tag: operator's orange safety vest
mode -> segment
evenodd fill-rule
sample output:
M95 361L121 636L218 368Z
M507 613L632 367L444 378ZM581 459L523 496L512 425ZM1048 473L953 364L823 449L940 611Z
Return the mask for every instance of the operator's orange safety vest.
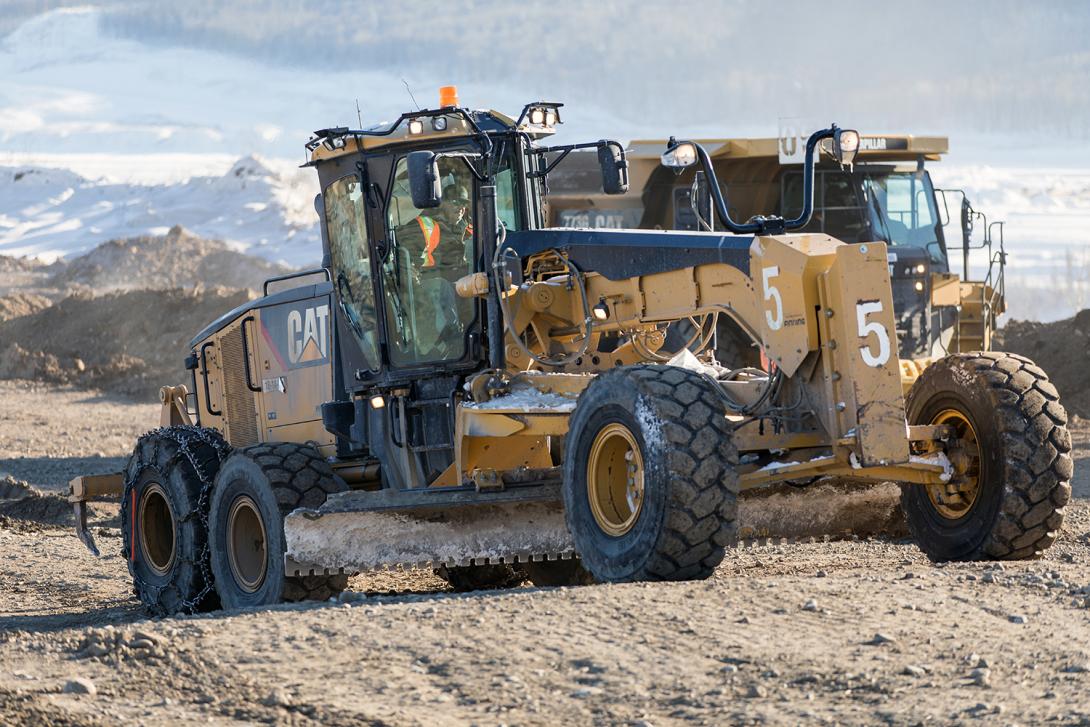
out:
M434 253L440 242L441 231L439 225L431 218L420 214L416 219L419 225L425 241L425 249L423 254L424 262L424 267L434 267L436 264ZM473 232L472 225L467 225L463 233L463 241L466 236L472 236Z
M438 247L440 240L440 227L429 217L420 214L416 219L419 225L425 241L425 249L423 254L424 260L424 267L433 267L436 263L434 256L434 252Z

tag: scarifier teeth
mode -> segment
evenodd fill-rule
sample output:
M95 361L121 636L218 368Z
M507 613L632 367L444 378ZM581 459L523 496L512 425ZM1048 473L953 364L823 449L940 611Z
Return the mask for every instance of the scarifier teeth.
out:
M338 568L323 567L318 565L296 562L289 556L285 556L285 575L290 576L305 576L346 574L353 575L363 572L381 572L414 569L436 569L442 567L459 567L500 564L522 564L530 562L554 562L574 559L578 557L574 550L560 553L540 554L518 554L493 558L467 558L447 560L433 560L384 564L364 571L355 571Z

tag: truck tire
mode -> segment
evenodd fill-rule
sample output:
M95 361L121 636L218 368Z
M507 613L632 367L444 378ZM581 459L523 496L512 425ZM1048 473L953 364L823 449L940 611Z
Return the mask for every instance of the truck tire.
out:
M675 366L639 365L614 369L598 376L581 394L571 419L566 442L563 494L566 522L584 566L597 581L614 582L699 579L708 577L723 558L725 546L734 538L738 481L736 472L737 456L722 403L711 382L693 372Z
M517 586L526 579L526 575L520 566L508 564L484 564L467 566L444 566L436 569L434 573L449 584L455 592L464 592L482 590L511 588Z
M950 355L928 367L910 390L906 407L910 424L950 424L958 439L942 447L954 467L953 478L941 486L903 485L901 501L909 529L919 546L933 561L1034 558L1052 545L1060 531L1071 492L1072 460L1066 413L1048 376L1028 358L1006 353L988 352Z
M729 315L721 314L717 319L715 341L715 359L721 365L729 369L748 368L761 368L761 353L759 347L751 338ZM671 325L667 333L665 350L676 353L695 334L695 327L687 320L681 320Z
M752 339L730 316L724 314L718 316L715 343L715 352L716 360L723 366L730 369L747 368L761 368L761 352L758 346Z
M285 542L283 526L285 515L300 507L319 508L329 495L349 489L313 446L295 443L265 443L236 450L221 466L212 495L210 514L211 566L222 607L227 609L275 604L283 601L326 600L346 589L348 576L344 574L304 576L286 576L284 569Z
M524 565L528 579L537 587L558 587L567 586L590 585L595 582L593 577L583 566L579 559L572 558L567 560L545 561L535 561L529 562Z
M218 604L209 563L208 522L208 499L214 478L230 448L216 431L189 426L176 426L157 430L140 437L127 465L121 511L122 552L133 580L135 594L152 616L213 610Z

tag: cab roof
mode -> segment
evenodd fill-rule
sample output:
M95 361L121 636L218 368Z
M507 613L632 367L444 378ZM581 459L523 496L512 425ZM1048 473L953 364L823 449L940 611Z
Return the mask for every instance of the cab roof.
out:
M355 130L345 127L317 130L306 144L309 160L305 167L343 156L397 144L431 142L439 140L473 137L480 133L522 132L535 139L553 135L555 128L531 124L525 112L516 120L496 110L474 110L453 107L404 113L394 123L382 123L366 129Z

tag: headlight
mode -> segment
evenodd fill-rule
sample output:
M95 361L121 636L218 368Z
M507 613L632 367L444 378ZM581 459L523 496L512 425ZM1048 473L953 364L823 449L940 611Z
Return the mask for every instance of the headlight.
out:
M916 281L914 285L915 290L918 292L923 292L924 288L925 287L923 282L921 281Z
M410 135L414 135L419 134L423 132L423 124L421 120L417 119L413 119L409 121L408 127L408 131Z
M534 125L543 125L545 121L545 111L540 108L535 108L530 111L529 117L530 123Z
M445 131L447 128L447 118L444 116L433 117L431 124L433 129L436 131Z
M681 142L670 147L661 155L661 162L663 166L675 168L682 168L691 166L695 164L697 160L697 150L695 145L691 142Z
M916 266L916 273L921 275L925 273L926 271L926 266L921 263Z
M859 149L860 143L860 136L858 131L849 129L838 129L834 135L833 144L833 148L834 156L839 164L844 165L851 166Z

